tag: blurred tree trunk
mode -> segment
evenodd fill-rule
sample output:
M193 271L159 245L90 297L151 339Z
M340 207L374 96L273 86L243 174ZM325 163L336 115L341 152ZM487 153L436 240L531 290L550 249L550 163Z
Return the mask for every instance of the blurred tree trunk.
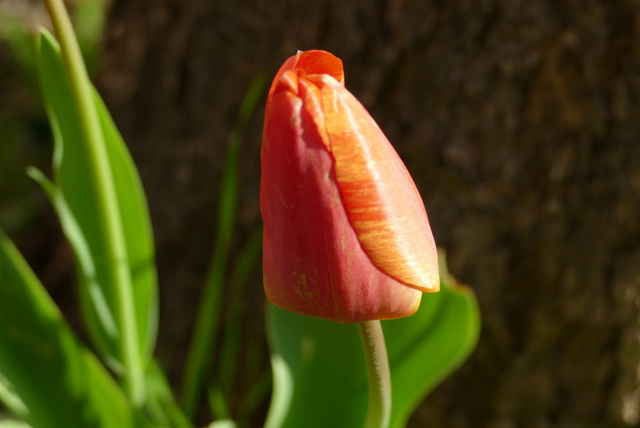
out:
M630 0L447 1L407 0L368 1L164 0L116 0L109 15L99 85L138 163L149 198L156 233L162 293L160 352L172 367L172 380L178 381L194 312L212 250L217 192L227 143L238 106L250 82L261 71L271 78L279 65L298 49L324 48L344 60L347 87L363 101L406 161L425 200L438 244L448 252L451 271L477 291L484 316L480 345L469 362L430 396L411 421L413 427L637 427L640 420L639 342L640 288L640 4ZM262 110L250 121L243 156L241 207L234 242L238 247L259 221L259 155ZM249 337L262 338L262 281L256 273L246 305Z

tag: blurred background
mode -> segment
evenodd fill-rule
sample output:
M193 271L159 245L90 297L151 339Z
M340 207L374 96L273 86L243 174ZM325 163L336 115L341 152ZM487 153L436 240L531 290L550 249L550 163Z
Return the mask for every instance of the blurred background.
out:
M261 73L270 81L281 63L299 49L327 49L344 60L347 87L364 103L405 161L425 201L437 244L447 252L451 273L474 289L481 305L483 326L479 344L469 361L430 395L411 420L409 427L640 427L640 2L629 0L339 0L181 0L115 0L111 1L79 0L67 4L78 11L76 22L97 43L86 46L94 80L130 148L142 176L154 225L161 292L160 334L156 353L175 387L179 386L195 312L213 251L217 196L228 143L240 104L251 82ZM30 47L25 47L14 25L17 20L33 30L48 23L39 1L0 0L0 225L12 236L81 337L83 330L76 308L72 255L44 193L23 172L29 164L50 172L51 137L31 66ZM240 207L232 244L233 257L260 223L259 194L262 106L248 121L242 155ZM243 305L243 343L263 343L262 370L268 372L260 266L255 266Z

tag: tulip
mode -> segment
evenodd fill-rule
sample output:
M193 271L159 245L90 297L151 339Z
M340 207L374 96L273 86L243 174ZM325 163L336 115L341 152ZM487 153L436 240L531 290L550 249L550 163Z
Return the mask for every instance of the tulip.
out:
M417 310L423 292L439 291L439 280L436 248L423 202L409 173L390 143L366 110L344 86L344 75L341 60L328 52L314 50L298 53L287 60L277 73L269 92L266 108L261 155L262 170L260 200L264 224L263 257L264 290L269 300L280 307L296 313L347 323L410 316Z

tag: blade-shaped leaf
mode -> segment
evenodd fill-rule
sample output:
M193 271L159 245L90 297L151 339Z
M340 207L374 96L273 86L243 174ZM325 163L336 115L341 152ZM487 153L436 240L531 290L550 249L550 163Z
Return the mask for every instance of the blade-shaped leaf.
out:
M442 254L440 258L441 291L433 294L425 294L419 310L414 316L401 319L382 322L387 344L389 361L392 374L392 414L390 426L397 428L404 427L410 416L426 395L430 392L466 360L476 346L480 330L480 315L477 301L471 289L458 283L448 272L444 257Z
M240 107L227 153L218 204L216 237L214 251L198 310L188 353L181 394L181 403L187 415L193 418L200 397L210 373L210 369L214 355L214 345L218 339L223 289L233 228L236 219L242 141L247 122L254 110L264 85L264 76L258 76L252 83Z
M99 52L99 43L104 27L106 11L105 0L84 0L77 3L73 11L73 24L77 39L79 44L89 71L93 71L98 62Z
M131 273L137 321L142 354L148 361L151 357L155 343L157 331L158 307L157 273L155 263L153 236L150 217L143 187L135 165L117 128L98 93L94 90L95 102L105 140L118 200L123 227L129 267Z
M273 382L273 393L271 405L266 425L267 428L298 427L312 428L317 427L359 427L363 425L367 402L367 389L366 368L358 326L334 323L326 320L298 315L279 308L269 303L267 310L267 323L272 356Z
M92 353L79 344L54 303L9 239L0 230L0 327L0 387L5 393L0 395L7 407L34 428L79 427L102 427L123 428L136 426L136 418L123 393ZM10 395L14 399L7 401L3 400Z
M358 326L341 324L291 313L269 304L267 325L271 349L274 378L274 392L266 426L270 428L291 427L358 427L363 425L367 406L367 390L366 367ZM392 380L392 406L391 427L403 427L415 408L431 390L466 359L475 346L479 332L479 311L475 297L470 289L456 285L441 262L441 292L433 294L426 294L418 312L412 317L382 322L387 346Z
M91 260L87 263L80 263L81 275L80 300L84 316L92 338L101 352L111 361L122 362L122 354L117 337L117 332L108 321L114 319L117 312L116 295L112 285L108 280L104 239L101 233L95 193L87 179L90 175L87 150L83 142L70 87L67 79L57 43L48 33L44 32L40 36L39 63L43 94L55 138L54 161L55 181L65 205L77 224L78 235L73 238L68 237L72 243L82 241L82 245L73 245L77 260ZM95 104L106 146L111 175L116 192L127 253L127 262L132 282L140 352L148 363L155 340L157 320L157 287L151 227L146 202L138 174L122 139L102 102L96 92Z
M35 52L32 33L25 22L17 17L4 13L0 12L0 40L6 43L11 50L11 57L21 68L28 80L30 84L37 82L37 74L35 64Z
M90 300L98 318L87 318L93 323L94 328L102 327L114 338L118 332L110 309L106 301L95 276L95 265L87 242L79 225L65 200L63 195L59 188L52 182L38 169L31 167L27 169L27 174L35 181L39 183L49 198L56 212L64 233L75 253L79 270L84 273L83 285L80 289L81 295L85 301ZM118 362L109 356L109 361L112 366L117 366ZM94 312L87 312L90 316Z
M169 426L177 428L193 428L192 424L186 417L177 403L165 374L157 362L152 360L146 373L147 393L147 401L146 405L147 411L155 423L155 425L164 426Z

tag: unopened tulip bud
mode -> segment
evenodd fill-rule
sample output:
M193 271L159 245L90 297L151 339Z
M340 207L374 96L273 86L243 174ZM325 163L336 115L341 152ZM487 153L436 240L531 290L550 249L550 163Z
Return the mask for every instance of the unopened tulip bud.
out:
M410 316L418 309L422 293L439 291L437 251L424 206L418 191L406 168L385 136L366 110L344 86L344 77L341 60L325 51L307 51L298 53L286 61L275 77L268 96L264 125L261 163L262 171L260 201L264 223L263 266L265 295L276 305L296 313L347 323Z

